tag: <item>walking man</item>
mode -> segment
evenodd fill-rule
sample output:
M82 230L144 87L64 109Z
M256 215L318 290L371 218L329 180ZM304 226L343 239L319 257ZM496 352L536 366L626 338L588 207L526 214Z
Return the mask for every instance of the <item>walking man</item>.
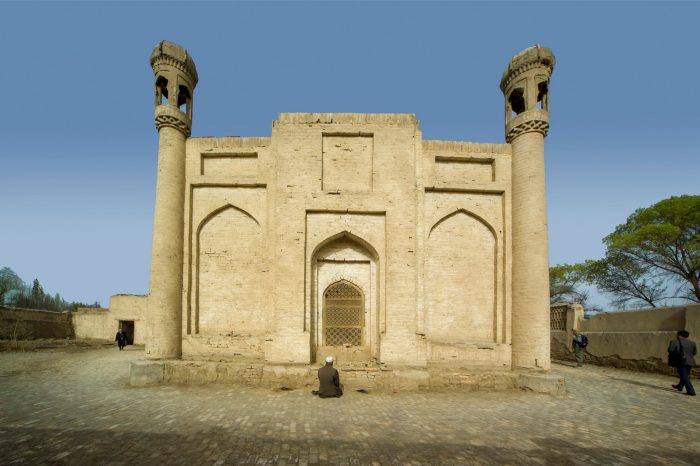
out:
M127 342L127 336L123 329L120 328L116 335L115 340L117 343L120 351L123 350L123 349Z
M572 329L572 333L573 337L572 342L572 349L575 355L576 363L576 367L582 367L584 358L585 349L588 343L587 337L579 332L575 329Z
M675 367L679 376L680 380L677 385L672 385L677 391L682 392L684 387L686 388L686 395L695 396L696 393L690 379L690 373L695 363L694 357L697 353L697 347L695 342L688 339L690 333L685 330L677 331L677 338L670 342L668 350L668 362L670 366Z

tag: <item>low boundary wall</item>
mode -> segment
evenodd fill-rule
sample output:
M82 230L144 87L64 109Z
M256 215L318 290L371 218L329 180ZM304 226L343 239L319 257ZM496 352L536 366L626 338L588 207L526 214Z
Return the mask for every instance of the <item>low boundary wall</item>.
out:
M74 333L72 325L71 313L66 311L60 312L15 308L0 306L0 339L13 340L24 340L42 338L57 338L61 339L74 337Z
M0 339L13 340L30 340L42 338L67 338L90 339L113 341L118 330L121 321L134 322L130 330L133 332L133 343L138 345L145 344L147 296L139 295L115 295L110 298L110 308L80 308L73 312L57 312L41 310L12 308L0 306Z
M550 307L551 325L551 359L573 361L574 357L571 348L572 335L570 330L575 329L588 336L589 343L585 355L585 362L599 365L675 375L675 369L667 366L667 350L669 342L676 337L676 331L684 329L689 331L693 340L697 341L700 336L700 304L613 312L600 314L588 319L584 318L582 307L575 303L556 303ZM700 367L692 370L696 376L700 375Z

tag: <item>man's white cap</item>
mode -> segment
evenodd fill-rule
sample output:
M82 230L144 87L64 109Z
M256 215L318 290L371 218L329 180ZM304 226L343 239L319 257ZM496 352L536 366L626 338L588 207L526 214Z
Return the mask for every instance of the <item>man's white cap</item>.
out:
M334 359L332 356L328 356L325 358L325 362L327 363L331 363L335 360Z

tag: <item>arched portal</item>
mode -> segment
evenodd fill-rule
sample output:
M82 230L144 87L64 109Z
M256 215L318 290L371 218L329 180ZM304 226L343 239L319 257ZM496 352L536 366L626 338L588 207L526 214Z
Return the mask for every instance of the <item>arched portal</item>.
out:
M262 253L262 233L259 223L246 212L234 206L229 205L215 212L203 222L197 233L197 248L195 277L196 293L195 324L195 333L209 334L228 333L252 335L263 334L265 322L259 315L259 308L262 301L262 289L260 284L264 278L261 271Z
M442 219L433 226L428 239L426 300L428 307L428 334L431 341L452 343L457 342L494 342L496 337L496 273L497 243L493 229L481 219L463 210L458 210Z
M330 354L343 362L368 362L379 354L379 319L378 266L376 254L364 243L349 234L343 234L329 240L321 245L311 257L311 275L310 298L311 308L310 331L312 360L321 361Z

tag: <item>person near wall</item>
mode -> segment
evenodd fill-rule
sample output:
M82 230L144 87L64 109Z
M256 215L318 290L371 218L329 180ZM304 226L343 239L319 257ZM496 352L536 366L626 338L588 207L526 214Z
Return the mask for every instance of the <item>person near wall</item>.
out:
M119 350L123 350L127 342L127 336L123 329L120 328L116 335L115 340L118 344Z
M576 363L576 367L582 367L583 365L585 348L587 345L587 340L585 339L583 334L579 333L576 329L572 329L572 333L573 337L572 342L572 349L575 355Z
M318 370L319 388L318 392L313 392L322 398L339 397L343 394L340 384L338 371L333 367L334 359L331 355L325 358L325 365Z
M689 333L685 330L677 331L677 338L670 341L668 349L668 362L669 366L675 367L680 379L678 384L671 386L675 389L682 393L684 386L686 390L686 395L695 396L696 393L690 379L690 374L695 362L694 357L697 353L697 347L695 342L689 339Z

